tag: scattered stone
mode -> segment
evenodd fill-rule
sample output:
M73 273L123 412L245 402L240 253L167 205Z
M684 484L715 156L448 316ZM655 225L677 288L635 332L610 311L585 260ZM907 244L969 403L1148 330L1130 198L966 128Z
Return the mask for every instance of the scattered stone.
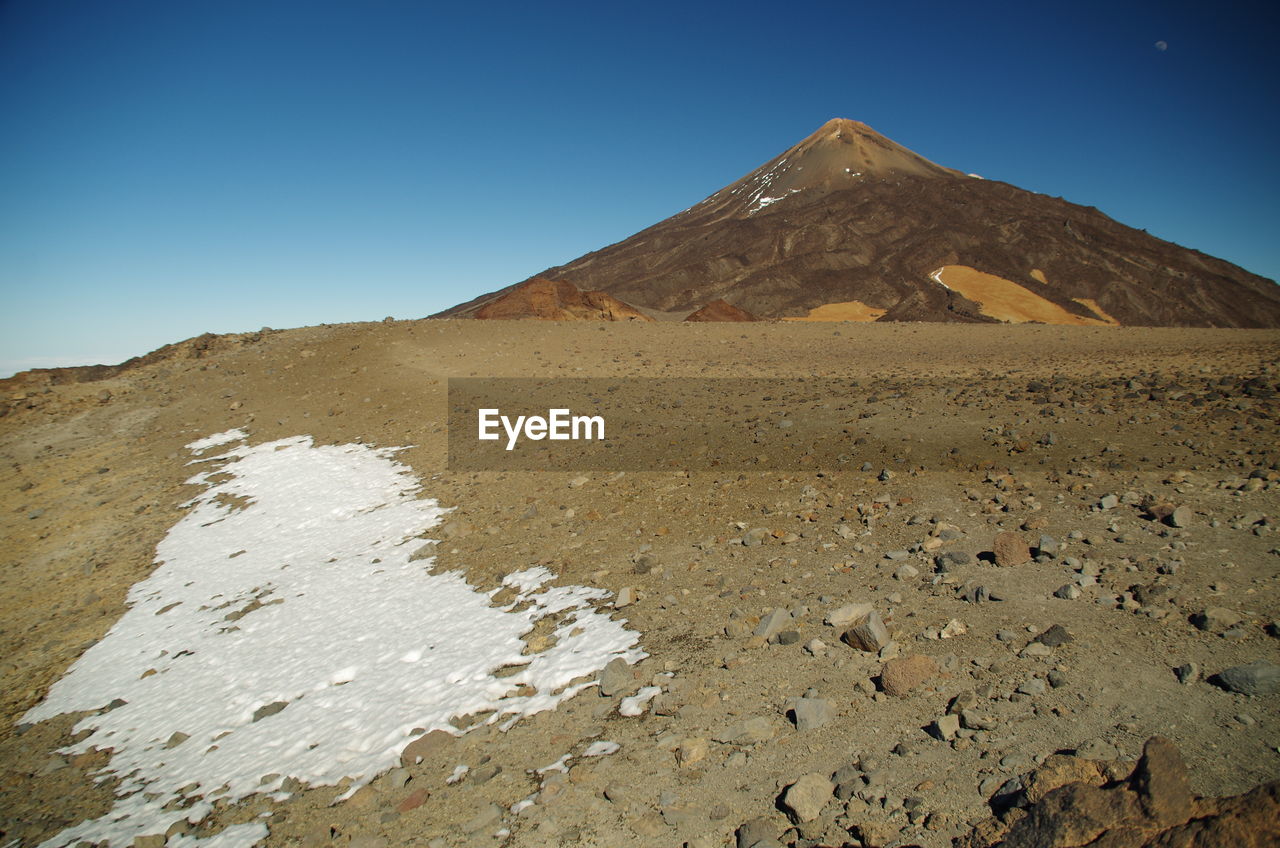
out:
M620 656L609 662L600 673L598 686L601 696L610 697L628 692L636 687L637 682L630 666Z
M276 714L285 709L288 705L288 701L277 701L262 706L256 709L252 716L252 722L256 723L258 721Z
M822 809L833 796L834 786L824 774L810 773L803 776L786 789L781 800L781 806L794 823L802 823L814 820L820 815Z
M961 728L960 723L960 716L955 714L948 714L936 720L933 724L933 734L939 739L943 741L950 741L956 737L956 735Z
M769 818L759 817L746 822L735 831L736 843L736 848L753 848L763 841L775 841L779 830Z
M874 611L873 605L866 603L848 604L840 607L828 613L823 622L838 629L845 629L860 621Z
M909 564L904 564L894 571L894 578L900 581L907 581L918 576L919 572L915 567Z
M1274 694L1280 693L1280 666L1263 660L1256 660L1248 664L1229 668L1219 673L1215 678L1218 684L1230 691L1250 696Z
M482 805L471 819L461 825L462 832L471 834L496 828L501 822L503 809L495 804L490 803Z
M1045 681L1039 678L1032 678L1019 685L1016 691L1022 694L1034 697L1035 696L1043 695L1046 691L1046 685Z
M456 742L456 737L446 731L437 729L422 735L410 742L401 752L400 761L401 767L407 767L422 762L428 762L435 759Z
M657 812L650 811L628 821L632 829L637 835L651 839L655 839L667 835L668 831L663 819Z
M1175 667L1174 672L1177 678L1181 684L1189 685L1198 681L1201 676L1201 670L1199 665L1193 662L1189 662Z
M902 697L907 695L910 691L936 675L938 671L937 663L930 657L925 655L913 655L907 657L892 659L885 663L881 670L881 688L886 694Z
M791 714L797 730L803 732L815 729L829 723L835 716L834 709L828 700L806 696L792 700Z
M1107 511L1116 508L1120 503L1120 498L1114 494L1107 494L1101 498L1098 504L1098 508L1103 511Z
M1169 525L1176 528L1184 528L1189 526L1194 518L1194 512L1189 506L1181 505L1172 511L1166 520Z
M470 772L469 777L470 782L475 785L483 785L498 775L502 770L502 766L491 763L476 768Z
M412 792L403 799L396 807L396 811L402 814L409 812L421 806L430 797L430 793L423 787Z
M962 622L957 619L951 619L942 629L939 634L941 639L948 639L963 635L967 632L967 628Z
M1052 648L1043 643L1033 641L1024 647L1019 655L1022 657L1037 658L1045 658L1052 655Z
M886 646L890 640L889 633L877 611L873 610L859 622L844 632L841 638L845 643L856 649L869 652L877 652Z
M993 551L996 564L1001 567L1011 567L1021 565L1031 560L1030 548L1025 541L1017 532L1005 531L996 535L993 546Z
M765 528L753 528L743 535L741 542L743 546L758 546L763 544L766 539L770 536L769 530Z
M953 570L955 567L964 566L972 563L973 559L969 553L961 551L951 551L938 555L935 559L935 568L938 572L943 573Z
M724 744L743 745L752 745L767 741L773 738L775 733L772 723L765 717L755 717L730 726L713 737L714 741Z
M632 586L627 586L620 589L616 597L614 604L615 608L622 608L636 603L637 599L636 591Z
M706 738L698 737L690 737L681 741L676 748L676 759L678 764L683 767L687 767L705 759L709 752L709 743Z
M1192 623L1200 630L1213 633L1222 633L1244 621L1244 616L1226 608L1216 607L1212 608L1206 608L1192 617Z
M1080 587L1073 583L1069 583L1062 586L1053 593L1055 597L1068 600L1074 600L1079 598L1082 593Z
M1052 647L1057 647L1073 641L1071 634L1060 624L1055 624L1050 627L1035 637L1033 641Z
M752 635L768 640L788 627L793 621L791 613L784 609L776 608L762 619Z

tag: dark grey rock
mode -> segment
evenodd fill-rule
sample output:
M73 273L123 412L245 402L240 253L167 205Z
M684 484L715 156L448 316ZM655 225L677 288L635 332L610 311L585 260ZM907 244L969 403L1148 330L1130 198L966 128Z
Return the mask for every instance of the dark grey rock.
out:
M1251 663L1226 669L1217 675L1217 682L1230 691L1252 696L1280 693L1280 666L1260 659Z

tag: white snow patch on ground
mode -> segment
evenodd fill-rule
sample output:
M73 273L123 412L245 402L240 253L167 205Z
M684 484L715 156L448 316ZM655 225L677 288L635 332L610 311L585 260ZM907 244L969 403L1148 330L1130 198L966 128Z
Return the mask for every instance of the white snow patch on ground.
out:
M206 487L157 547L157 569L129 591L128 610L105 637L88 650L22 720L33 723L63 713L100 709L118 698L124 705L80 719L74 731L88 736L62 752L73 755L96 747L113 753L95 779L119 781L116 804L108 814L63 831L44 845L65 846L85 840L129 846L137 835L162 834L177 820L202 821L217 800L237 801L255 793L278 796L285 777L320 786L352 779L346 796L395 765L414 728L450 730L450 718L491 711L504 728L525 715L548 710L596 681L588 679L614 657L639 661L638 635L593 609L608 593L581 586L546 586L553 576L543 568L512 574L506 580L519 594L504 608L468 585L460 572L429 574L434 559L409 560L446 510L419 495L410 469L391 458L395 449L360 445L316 446L308 435L253 446L241 446L205 461L212 465L189 482ZM251 845L267 836L266 826L259 822L229 827L202 841L185 835L170 845L228 848ZM528 657L521 637L552 613L559 613L555 647ZM191 443L193 452L246 437L235 430ZM524 666L520 672L498 679L492 672L505 666Z
M638 717L647 711L649 702L661 692L660 686L648 686L640 689L635 695L623 698L620 703L618 713L625 717Z
M187 444L186 448L197 455L212 447L218 447L232 442L246 439L248 435L243 429L235 428Z
M776 197L772 197L760 195L756 197L754 206L749 210L748 214L752 214L769 205L785 198L800 191L800 189L790 189L785 193Z
M942 267L929 274L930 278L948 290L951 290L949 286L941 279Z

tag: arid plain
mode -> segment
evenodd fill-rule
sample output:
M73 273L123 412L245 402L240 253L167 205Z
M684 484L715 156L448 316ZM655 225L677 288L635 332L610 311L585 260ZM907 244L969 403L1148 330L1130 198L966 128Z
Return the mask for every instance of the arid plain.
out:
M1010 825L1027 818L1038 768L1093 773L1096 785L1125 778L1153 735L1176 744L1196 796L1235 796L1280 777L1280 696L1266 693L1266 672L1252 695L1215 677L1233 666L1280 663L1280 399L1280 331L855 323L718 324L423 320L328 326L194 339L106 379L77 383L51 372L6 380L0 430L0 521L5 541L0 568L0 828L4 845L33 845L110 808L112 784L92 781L108 753L63 756L76 716L18 725L56 679L122 615L128 588L151 572L156 546L193 494L184 444L238 426L254 444L307 433L319 443L397 446L430 497L455 510L436 531L435 570L459 570L485 590L516 570L543 564L558 581L606 588L650 657L562 705L502 731L484 724L333 805L334 787L298 787L286 801L257 798L217 810L192 836L270 813L268 845L893 845L996 844L1005 825L991 821L993 797ZM448 377L834 377L849 381L848 438L876 448L875 462L784 469L640 471L645 458L624 456L611 472L453 472L446 466ZM849 643L839 609L870 603L888 640L867 651ZM1086 839L1123 831L1152 839L1173 825L1152 813L1139 822L1102 823ZM620 717L619 699L651 684L662 689L641 717ZM610 756L581 757L586 746L607 739L620 747ZM537 770L573 753L567 772ZM461 781L445 782L458 764L471 767Z

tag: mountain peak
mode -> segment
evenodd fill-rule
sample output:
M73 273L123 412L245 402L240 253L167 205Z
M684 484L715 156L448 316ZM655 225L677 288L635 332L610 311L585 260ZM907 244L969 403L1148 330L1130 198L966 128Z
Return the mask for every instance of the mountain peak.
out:
M602 290L648 314L682 315L721 299L761 319L1008 322L1105 325L1280 327L1280 289L1271 281L1117 223L1100 212L999 182L974 179L928 160L858 121L836 117L784 152L699 203L620 242L543 273L586 290ZM471 315L494 299L492 294L448 310L445 315ZM727 311L719 304L698 317Z
M850 169L847 173L857 173L861 175L884 176L895 173L937 177L960 176L959 172L939 165L884 136L865 123L845 118L833 118L782 156L788 159L798 155L824 171Z
M884 179L894 176L914 176L934 178L951 178L964 176L959 172L939 165L892 141L862 122L845 118L833 118L824 123L819 129L780 155L703 202L705 211L715 210L730 216L750 216L779 201L801 192L824 192L855 188L869 179Z

